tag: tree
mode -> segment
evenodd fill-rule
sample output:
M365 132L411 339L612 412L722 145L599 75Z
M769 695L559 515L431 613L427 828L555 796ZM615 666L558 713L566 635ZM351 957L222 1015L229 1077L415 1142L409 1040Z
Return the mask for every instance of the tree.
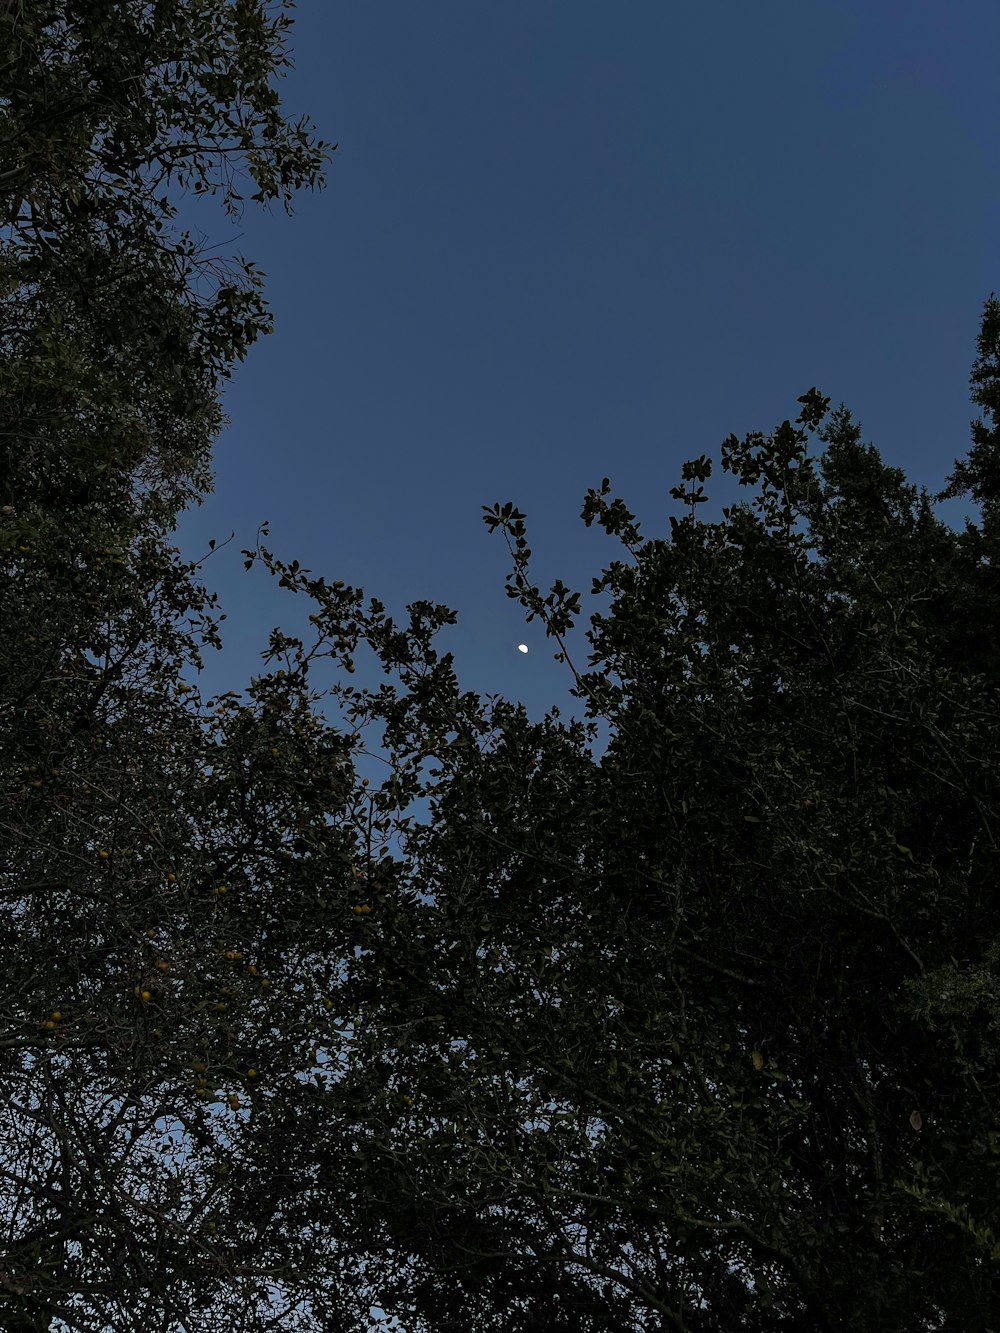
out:
M55 1314L72 1328L103 1329L108 1319L162 1321L168 1312L189 1328L252 1328L275 1313L262 1285L301 1284L310 1266L291 1257L282 1222L295 1199L273 1196L266 1128L270 1103L323 1111L304 1079L317 1043L337 1038L336 959L355 935L358 800L350 760L352 742L315 722L306 686L273 672L252 681L244 700L226 694L203 704L178 676L184 636L170 625L169 588L139 607L153 622L146 641L128 651L146 625L134 614L98 665L64 646L31 692L23 691L5 741L1 927L6 950L2 1086L6 1132L0 1141L6 1229L2 1275L13 1305L29 1304L42 1329ZM262 1182L252 1207L232 1208L233 1193L245 1199L250 1179ZM137 560L137 586L150 574Z
M21 0L0 12L0 203L10 233L0 252L0 569L0 924L6 955L0 1059L0 1304L6 1326L213 1328L268 1328L285 1302L323 1284L326 1317L363 1299L359 1289L337 1296L328 1275L352 1261L309 1252L301 1233L305 1193L270 1167L268 1116L272 1101L325 1115L316 1082L305 1083L318 1041L338 1044L337 955L356 935L365 799L349 762L355 740L320 724L306 680L274 670L204 705L182 675L201 666L200 648L219 644L215 601L165 539L179 509L210 487L210 445L222 421L218 386L269 322L252 264L237 279L166 225L176 212L166 188L223 189L227 209L240 201L232 173L243 162L258 184L258 203L318 182L325 147L283 118L273 86L288 20L255 3L45 4Z
M4 432L3 501L26 513L36 499L45 509L97 507L118 523L132 512L125 502L140 498L153 517L171 524L179 507L210 489L209 447L221 424L217 387L270 323L254 264L209 258L185 231L177 237L168 224L177 214L171 189L221 195L226 214L238 218L244 199L237 186L246 170L258 204L281 199L287 211L296 188L323 185L322 164L333 149L312 136L308 120L286 121L273 82L285 66L286 3L271 17L261 0L219 5L212 0L164 0L152 6L129 1L12 0L0 7L0 59L5 73L0 110L0 213L11 234L0 255L3 365L0 392L20 405L16 428Z
M761 494L714 525L671 519L671 540L643 540L633 515L603 487L587 494L582 517L621 539L630 560L613 562L592 588L612 595L610 612L591 617L589 671L573 668L566 640L581 598L558 582L546 597L528 582L525 519L511 504L486 510L487 526L505 532L514 562L507 589L555 639L590 721L529 724L521 708L459 692L450 661L430 644L449 609L415 603L402 630L359 590L338 593L261 552L272 572L316 600L321 635L368 643L400 685L349 695L362 722L382 721L393 772L375 799L389 817L419 793L431 800L430 824L397 823L404 854L385 866L366 946L351 967L348 993L362 1014L353 1063L329 1096L341 1119L368 1120L351 1169L359 1237L381 1231L385 1265L378 1303L412 1330L538 1326L585 1330L890 1329L989 1327L1000 1316L996 971L998 681L995 499L983 481L996 461L1000 305L991 297L984 312L973 394L994 424L973 423L977 450L955 479L979 486L984 522L957 535L933 516L930 498L881 461L848 413L810 389L796 423L723 443L723 465ZM684 466L692 511L712 470L704 457ZM599 764L587 748L597 715L609 721L612 740ZM818 463L806 454L810 431L827 446Z
M986 303L972 395L990 418L942 494L973 494L983 522L955 535L815 389L802 396L798 423L723 444L723 464L761 495L714 525L694 523L710 460L686 463L675 495L693 514L649 542L606 479L582 509L627 549L594 584L613 604L591 620L589 669L576 671L566 644L581 598L558 582L545 597L529 581L524 517L510 504L486 511L515 560L507 589L555 638L589 722L529 724L523 709L463 692L433 637L455 614L418 601L400 629L377 601L258 548L245 554L315 601L313 644L275 629L250 687L205 702L183 677L219 639L215 600L164 539L179 509L206 489L222 379L268 323L252 265L221 277L187 237L171 238L169 187L222 191L227 210L241 202L228 164L243 161L263 203L317 179L323 148L282 117L273 87L287 21L253 0L73 5L16 0L0 12L0 188L11 239L0 255L0 404L5 455L0 477L0 929L6 947L0 1057L0 1301L8 1327L361 1330L375 1301L422 1329L889 1329L989 1327L997 1313L996 964L997 472L1000 304ZM325 657L349 675L364 644L398 685L311 687ZM367 727L381 722L391 775L376 792L356 780L352 760ZM601 715L613 734L599 764L588 748ZM328 695L347 715L341 730L319 714ZM417 796L431 799L430 824L405 813ZM817 464L805 453L808 431L828 446Z

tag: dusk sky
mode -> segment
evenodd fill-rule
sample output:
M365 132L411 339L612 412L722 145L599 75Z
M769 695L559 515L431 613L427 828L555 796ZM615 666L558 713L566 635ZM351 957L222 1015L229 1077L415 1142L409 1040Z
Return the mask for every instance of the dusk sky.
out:
M299 195L293 218L249 207L237 227L213 203L183 210L219 254L243 253L264 271L276 329L236 372L224 400L232 424L217 442L215 493L178 525L181 550L192 559L236 533L203 572L227 613L224 654L207 653L204 694L247 685L273 625L301 633L312 607L241 564L261 520L269 519L274 553L375 595L399 621L411 600L445 602L459 617L436 643L454 653L461 687L522 701L535 722L557 703L564 716L584 714L542 628L503 594L509 559L501 536L486 534L481 506L510 500L527 515L533 581L546 591L557 577L582 594L583 626L596 608L590 581L624 549L579 518L584 494L606 475L649 537L667 535L683 461L707 453L715 468L699 518L717 522L723 506L750 497L719 466L720 442L794 418L810 385L849 408L885 460L934 492L969 446L969 378L984 300L1000 286L1000 97L996 77L1000 8L983 0L774 0L761 4L521 0L336 4L300 0L289 44L296 66L281 86L288 115L309 114L322 138L338 144L323 193ZM354 685L379 686L372 657L359 651ZM955 500L937 511L957 528L976 508ZM587 650L580 632L571 639L581 669ZM361 775L384 777L377 764L358 761Z
M461 687L523 701L534 721L552 706L581 717L553 643L504 592L506 545L482 525L482 505L509 500L526 513L533 579L545 592L557 577L582 594L582 623L607 603L590 597L591 580L624 549L579 517L584 493L607 475L648 536L667 536L683 460L708 453L715 467L699 517L713 522L742 492L718 463L721 440L793 419L809 386L848 406L885 459L934 492L969 445L969 377L984 299L1000 287L1000 124L995 59L1000 46L1000 11L994 3L855 0L701 4L556 2L299 3L289 41L295 67L280 86L288 115L309 114L322 138L338 143L322 193L298 195L293 218L249 204L238 227L213 203L183 210L219 255L241 253L262 268L277 328L237 370L224 398L231 425L216 443L216 493L182 518L177 533L185 556L204 555L208 539L236 538L203 568L226 613L225 653L206 656L205 693L247 684L273 625L300 632L312 607L241 562L261 520L269 519L274 553L375 595L398 620L416 598L446 603L459 617L436 641L454 654ZM378 686L374 660L362 649L352 684ZM976 508L956 500L938 510L956 528ZM579 632L571 639L581 669L588 648Z

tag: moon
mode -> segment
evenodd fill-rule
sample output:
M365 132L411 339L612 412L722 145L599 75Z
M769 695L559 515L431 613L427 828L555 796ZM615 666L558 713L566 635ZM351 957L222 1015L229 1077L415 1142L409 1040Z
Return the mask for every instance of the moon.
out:
M527 645L523 644L518 644L518 650L522 653L527 653L528 649Z

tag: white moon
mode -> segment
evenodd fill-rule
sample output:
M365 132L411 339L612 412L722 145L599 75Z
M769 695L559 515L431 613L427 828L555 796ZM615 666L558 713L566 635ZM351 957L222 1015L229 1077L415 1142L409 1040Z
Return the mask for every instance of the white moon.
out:
M527 653L529 648L524 644L518 644L518 650L522 653Z

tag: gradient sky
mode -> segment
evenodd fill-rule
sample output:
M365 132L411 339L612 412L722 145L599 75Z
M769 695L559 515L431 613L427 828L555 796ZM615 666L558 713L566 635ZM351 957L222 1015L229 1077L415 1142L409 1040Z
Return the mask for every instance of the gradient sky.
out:
M209 537L235 539L204 568L227 613L224 653L208 655L204 689L241 688L257 670L272 625L298 631L312 607L243 565L239 552L268 518L275 553L376 595L398 620L412 599L445 602L460 618L437 642L454 653L461 687L522 700L535 721L553 704L582 717L545 631L504 594L506 544L483 527L481 505L510 500L527 514L533 581L546 591L556 577L582 593L583 625L597 608L589 583L622 548L579 517L584 492L607 475L648 536L666 535L682 461L707 452L716 467L698 516L713 522L742 492L718 464L721 440L797 416L796 398L812 385L850 409L885 459L934 491L969 445L969 377L984 299L1000 285L1000 101L994 63L1000 44L1000 12L994 3L869 0L596 4L593 0L335 4L300 0L289 42L295 66L280 86L288 113L310 115L323 139L338 143L323 192L299 194L293 217L250 204L238 227L202 200L181 212L221 254L243 253L264 271L276 328L236 371L224 398L231 424L216 443L216 493L181 518L177 535L185 556L202 556ZM353 684L378 685L374 659L361 650ZM939 510L956 527L976 508L955 500Z
M810 385L848 406L885 460L934 492L969 445L969 378L983 302L1000 284L1000 97L996 77L1000 9L984 0L774 0L761 4L515 0L337 4L300 0L290 41L296 67L282 85L287 112L310 115L323 139L338 143L324 193L300 195L293 218L249 208L237 228L212 204L183 209L220 253L243 253L264 271L277 331L254 348L225 394L231 425L216 445L216 492L178 525L180 549L193 559L235 530L235 540L204 567L227 613L225 653L206 657L205 693L246 685L273 624L298 631L312 607L241 564L261 519L271 520L270 548L326 577L360 585L400 619L409 600L444 601L460 618L437 642L454 653L461 687L521 700L536 721L553 705L582 717L541 627L505 596L506 546L483 527L480 506L510 499L527 514L533 581L546 590L557 577L582 593L583 622L596 607L589 583L622 548L579 518L583 494L607 475L648 536L665 536L683 461L706 452L716 465L699 517L716 522L723 506L746 496L718 466L722 439L793 420ZM372 659L360 651L354 685L378 686ZM938 510L955 527L976 508L957 500Z

